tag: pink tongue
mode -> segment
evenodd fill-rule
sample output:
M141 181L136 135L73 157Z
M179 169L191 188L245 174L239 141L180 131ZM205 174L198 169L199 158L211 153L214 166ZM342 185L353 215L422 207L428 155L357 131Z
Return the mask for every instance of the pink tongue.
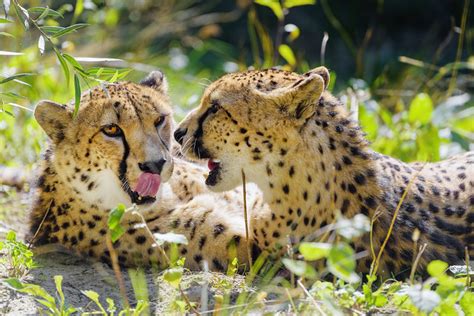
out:
M139 195L144 197L146 196L155 197L158 191L160 186L161 180L160 176L158 174L146 173L142 173L139 178L135 190Z
M208 162L208 167L210 171L211 171L218 167L219 165L219 164L215 162L211 159L209 159Z

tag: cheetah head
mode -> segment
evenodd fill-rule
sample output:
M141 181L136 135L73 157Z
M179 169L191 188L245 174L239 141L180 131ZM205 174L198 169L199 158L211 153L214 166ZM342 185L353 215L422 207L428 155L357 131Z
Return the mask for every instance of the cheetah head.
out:
M278 162L281 157L281 149L275 145L282 141L296 147L299 141L299 130L314 113L318 102L329 81L329 72L325 67L319 67L301 75L295 73L274 69L228 74L211 84L204 93L199 107L194 110L183 120L174 134L175 139L181 144L183 154L193 159L208 159L209 174L206 183L212 191L223 191L231 189L241 183L243 169L248 181L259 184L266 179L265 164Z
M171 136L173 121L167 89L166 79L161 72L155 71L138 84L129 82L121 82L103 85L90 90L82 95L77 115L73 117L74 104L63 105L48 101L40 101L35 110L35 117L52 142L45 156L63 182L86 202L107 209L114 208L119 202L129 206L134 203L146 207L153 205L161 191L161 183L169 179L173 170L173 162L170 154Z

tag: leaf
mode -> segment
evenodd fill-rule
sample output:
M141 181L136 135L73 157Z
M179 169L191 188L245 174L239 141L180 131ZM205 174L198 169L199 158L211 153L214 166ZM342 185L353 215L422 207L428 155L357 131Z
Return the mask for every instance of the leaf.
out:
M305 242L300 244L299 249L300 253L303 255L304 259L308 261L312 261L327 257L329 254L331 248L331 244L327 243L307 242Z
M40 29L44 32L50 34L48 35L53 35L65 29L63 28L65 27L57 26L41 26Z
M120 204L119 205L110 211L108 219L108 225L109 229L113 229L120 225L121 220L126 210L125 205L121 204Z
M305 262L306 261L295 260L287 258L283 258L282 261L286 268L296 275L298 276L302 276L308 278L313 279L317 277L317 274L313 267Z
M360 214L356 214L353 218L349 219L345 218L340 218L336 224L336 230L339 235L347 239L351 240L364 234L370 230L370 221L366 215Z
M438 306L441 301L440 296L436 292L429 290L421 288L421 285L416 285L410 287L404 291L409 297L414 305L421 311L426 313L430 313Z
M165 271L164 276L164 280L166 281L175 288L179 288L183 272L183 268L181 267L173 267L175 268L170 268Z
M6 240L10 242L12 242L16 241L16 233L14 231L10 230L7 234L6 236Z
M41 55L43 55L45 50L45 41L43 35L40 35L38 41L38 47Z
M57 38L65 35L76 31L85 27L89 25L84 23L78 23L80 24L75 24L64 28L60 31L57 32L51 35L55 38Z
M75 19L82 13L84 8L83 1L84 0L76 0L76 4L74 12L74 19Z
M316 0L284 0L283 3L283 7L288 8L296 7L297 6L310 5L314 5L316 2Z
M0 18L0 24L10 23L14 22L5 18Z
M285 32L289 33L288 37L288 41L291 42L297 39L300 35L300 29L294 24L286 24L284 28Z
M111 239L113 243L117 241L125 232L125 229L121 226L119 226L115 228L110 230L111 234Z
M43 19L41 18L51 17L56 18L61 17L59 18L64 18L64 16L59 12L48 7L33 7L28 9L28 11L32 14L37 14L39 15L37 19L38 20Z
M435 260L433 261L432 261L428 264L427 269L428 273L433 277L437 277L444 274L448 268L448 264L440 260Z
M82 65L78 62L77 61L74 57L68 54L63 53L62 56L75 68L79 70L83 70L83 69Z
M283 20L284 15L283 12L283 8L282 8L280 3L279 0L255 0L255 3L270 8L278 19L279 20Z
M159 233L155 233L153 234L154 238L158 241L159 244L163 244L165 242L188 245L188 242L187 237L181 234L176 234L171 232L163 234Z
M55 52L64 74L67 86L69 86L69 85L70 79L69 81L70 75L69 68L65 59L62 54L63 53L57 52L55 50Z
M99 295L97 292L90 290L85 290L80 292L83 294L93 302L97 305L103 314L103 315L107 315L107 314L104 308L100 302L99 299Z
M123 61L125 60L116 58L98 57L77 57L75 58L77 61L93 63L106 62L125 62Z
M474 293L472 292L466 291L461 299L459 303L462 309L465 314L470 316L474 315Z
M344 243L340 243L332 247L329 254L327 262L328 269L331 273L345 281L351 283L355 283L359 281L359 276L354 272L356 267L356 262L354 256L354 252L352 248L348 245Z
M0 32L0 35L8 37L15 38L15 36L9 33L5 32ZM20 55L22 55L22 53L17 53Z
M427 124L431 120L433 113L433 103L429 95L424 93L420 93L411 102L409 111L408 116L409 122L413 123L418 122L422 124Z
M290 66L295 66L296 62L296 59L292 50L288 45L284 44L283 44L279 46L278 50L280 54L286 61Z
M24 54L22 53L16 52L4 51L0 51L0 56L20 56Z
M75 104L74 109L73 116L74 118L77 114L79 109L81 96L81 89L79 79L79 78L75 73L74 78L75 97Z
M7 285L15 290L20 290L24 288L24 286L22 282L15 278L5 279L4 281Z
M12 80L16 80L20 78L33 75L33 73L19 73L14 75L13 75L9 77L5 78L2 80L0 80L0 84L3 84Z
M64 302L65 300L63 292L62 287L63 276L61 275L55 275L54 278L54 280L57 292L59 295L61 301L61 305L64 305Z

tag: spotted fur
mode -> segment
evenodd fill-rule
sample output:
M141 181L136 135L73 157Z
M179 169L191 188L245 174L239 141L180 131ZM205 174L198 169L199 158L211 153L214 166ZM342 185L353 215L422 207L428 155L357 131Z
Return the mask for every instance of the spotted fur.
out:
M277 244L286 244L289 239L297 241L310 237L322 227L334 222L338 212L348 218L361 213L373 218L376 211L381 214L374 222L372 243L377 252L385 238L396 208L406 190L394 228L382 257L379 272L385 275L399 275L410 270L414 259L414 231L420 231L418 245L427 244L418 267L423 268L430 260L439 259L452 264L462 264L466 248L472 258L474 254L474 153L470 152L441 162L408 164L371 150L357 122L351 120L343 105L326 90L329 80L327 68L320 67L301 75L280 70L250 71L226 75L209 86L204 93L200 106L188 115L175 133L176 139L183 144L183 152L190 157L219 159L219 167L206 181L212 191L224 191L235 187L241 183L241 171L245 171L248 181L256 183L264 193L264 198L271 208L270 213L253 210L251 222L253 238L260 247L274 252ZM360 271L367 272L372 261L368 234L353 243L356 251L368 254L357 263Z
M204 260L208 262L210 270L226 270L228 258L236 256L243 265L247 262L244 224L242 214L242 194L240 189L220 194L211 193L204 185L205 170L200 166L171 156L170 151L171 146L172 114L163 74L154 72L140 84L121 82L95 88L83 94L80 109L76 117L72 119L73 105L62 105L47 101L39 102L34 115L51 140L40 164L35 191L35 199L30 220L30 237L35 245L56 243L85 255L109 262L109 252L106 246L107 222L110 209L121 203L129 207L134 203L138 204L138 211L144 218L146 226L137 213L127 212L121 221L126 233L113 245L120 264L130 266L156 264L160 266L164 264L164 259L150 234L173 232L185 235L190 244L179 246L179 253L186 258L185 266L191 269L200 269ZM156 199L141 200L132 192L143 166L148 161L164 161L156 165L163 181ZM116 137L107 136L103 131L104 126L116 125L120 130ZM255 190L255 200L262 199ZM164 250L168 251L168 245L164 245Z

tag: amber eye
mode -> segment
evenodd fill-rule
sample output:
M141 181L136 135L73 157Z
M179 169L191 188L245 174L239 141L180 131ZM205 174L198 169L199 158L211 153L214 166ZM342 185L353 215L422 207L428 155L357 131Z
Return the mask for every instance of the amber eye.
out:
M155 122L155 126L158 127L163 124L166 118L166 115L161 115Z
M103 127L102 127L101 131L106 135L110 137L118 137L122 135L122 131L119 126L118 126L115 124L110 124Z

